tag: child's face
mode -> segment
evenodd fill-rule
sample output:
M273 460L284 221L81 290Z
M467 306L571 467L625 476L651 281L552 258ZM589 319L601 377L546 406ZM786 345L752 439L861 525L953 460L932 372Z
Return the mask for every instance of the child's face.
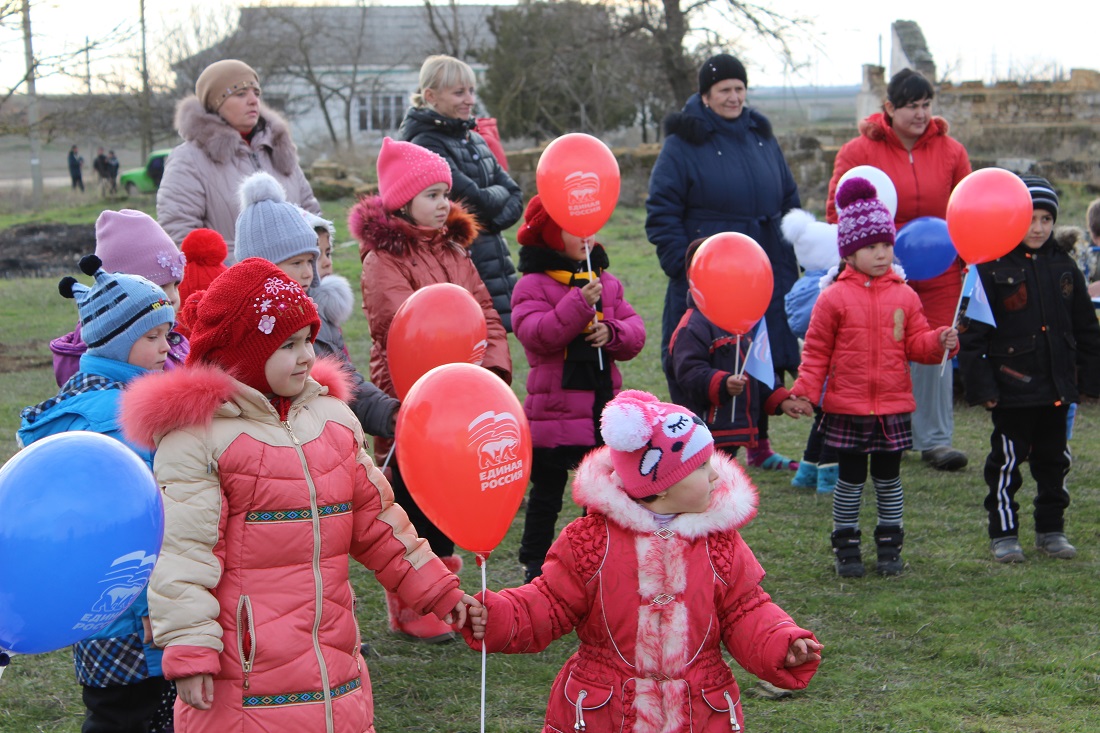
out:
M180 299L178 287L180 283L176 282L172 282L162 286L161 287L174 309L178 315L180 308Z
M445 183L438 183L426 188L410 201L408 205L408 216L418 226L437 229L445 225L450 209L451 204L448 198L449 188Z
M307 290L313 281L314 271L314 263L315 255L311 253L303 253L290 258L276 264L284 273L301 286L303 290Z
M713 467L709 457L705 462L687 476L666 489L659 498L645 506L653 512L661 514L701 513L709 507L711 493L718 478L718 474Z
M170 324L161 324L142 335L132 346L127 359L129 364L151 371L163 371L170 347L167 337L170 330Z
M1030 249L1039 249L1050 237L1054 224L1054 218L1052 214L1044 209L1034 209L1030 227L1023 243Z
M589 252L595 242L595 235L582 238L562 230L562 239L564 246L563 254L570 259L579 262L586 261Z
M310 327L306 326L292 334L269 358L265 365L265 377L273 393L282 397L294 397L302 392L315 360L314 346L309 339Z
M318 277L323 278L333 273L333 263L332 259L333 247L328 230L318 230L318 244L320 251L320 258L318 261Z
M863 247L844 259L847 263L864 274L873 277L878 277L890 271L893 260L894 245L886 242L882 242Z

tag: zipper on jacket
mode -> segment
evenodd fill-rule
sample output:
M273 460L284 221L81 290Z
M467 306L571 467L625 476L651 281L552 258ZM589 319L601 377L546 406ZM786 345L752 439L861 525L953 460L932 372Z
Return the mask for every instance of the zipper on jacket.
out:
M741 731L741 728L737 722L736 711L736 705L727 689L727 691L723 691L723 696L727 701L730 719L730 731Z
M880 368L881 347L879 334L872 332L870 336L872 354L871 371L873 377L870 381L871 415L875 415L877 406L877 378ZM867 283L872 305L872 324L879 324L880 311L879 304L879 289L872 286L874 278L869 277Z
M239 598L236 617L238 649L243 672L243 689L248 690L250 685L249 676L253 666L256 646L254 622L249 596L243 595Z
M294 433L291 425L288 419L287 421L282 421L282 424L288 433L295 446L300 446L301 444L298 438ZM303 469L305 467L304 455L303 457ZM308 476L308 468L306 472Z

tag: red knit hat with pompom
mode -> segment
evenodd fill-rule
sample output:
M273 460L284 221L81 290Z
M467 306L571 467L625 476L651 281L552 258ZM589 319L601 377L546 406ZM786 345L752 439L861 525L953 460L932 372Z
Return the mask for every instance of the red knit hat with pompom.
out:
M223 237L213 229L199 228L190 232L181 243L181 249L186 257L183 279L179 286L179 295L182 303L194 292L206 289L215 278L228 268L224 263L228 256L227 245Z
M549 215L542 203L539 195L535 195L530 201L524 214L524 223L517 233L517 240L521 245L539 247L545 247L558 251L564 251L564 243L562 237L562 229Z

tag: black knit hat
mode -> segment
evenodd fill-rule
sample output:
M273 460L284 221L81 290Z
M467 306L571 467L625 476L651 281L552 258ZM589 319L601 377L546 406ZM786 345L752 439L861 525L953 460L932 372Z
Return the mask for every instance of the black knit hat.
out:
M1020 175L1027 187L1032 199L1034 208L1043 209L1051 213L1054 220L1057 221L1059 206L1059 198L1051 183L1046 179L1038 176Z
M728 54L718 54L708 59L701 67L699 71L699 95L705 95L714 84L727 79L738 79L748 87L746 70L742 63L735 57Z

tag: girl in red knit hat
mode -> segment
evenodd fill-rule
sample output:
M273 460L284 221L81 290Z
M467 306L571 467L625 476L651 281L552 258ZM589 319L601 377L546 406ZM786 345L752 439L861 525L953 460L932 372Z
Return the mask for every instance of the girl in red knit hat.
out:
M414 291L436 283L454 283L469 291L482 307L487 327L487 345L482 364L510 384L511 362L505 329L467 250L478 234L478 225L462 206L447 199L452 181L450 165L440 155L414 144L385 138L377 160L379 195L360 200L348 214L349 231L358 239L363 267L361 281L364 309L369 322L372 340L370 381L393 397L397 396L387 365L386 341L395 312ZM394 494L433 549L455 573L462 568L461 558L454 554L454 543L421 512L403 482L396 460L389 460ZM454 639L453 628L408 606L399 595L387 593L390 628L393 632L431 642ZM392 448L392 440L375 438L376 459L382 461Z
M136 379L120 410L124 431L139 445L158 448L153 467L166 505L163 550L150 580L149 603L155 643L163 649L164 677L177 682L175 730L201 733L285 730L357 733L373 729L373 707L349 582L349 554L374 572L380 583L418 613L432 613L443 622L464 622L467 603L477 603L459 589L459 581L419 537L385 479L363 449L364 433L346 401L351 389L339 363L315 361L313 342L321 322L307 293L274 264L254 257L229 268L205 291L193 294L184 306L193 337L187 366L158 379Z

